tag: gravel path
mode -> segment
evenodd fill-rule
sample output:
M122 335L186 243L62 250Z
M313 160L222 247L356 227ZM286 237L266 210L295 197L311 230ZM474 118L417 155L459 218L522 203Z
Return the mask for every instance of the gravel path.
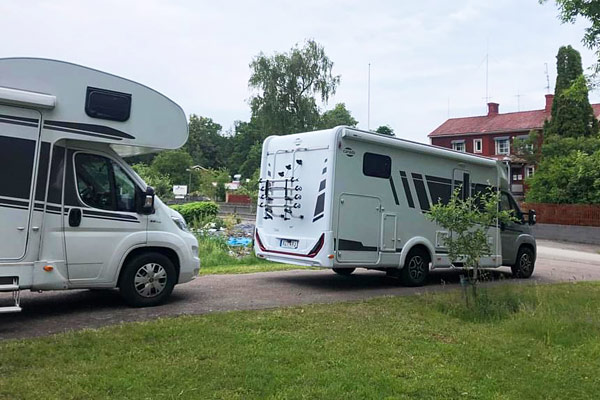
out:
M408 288L400 286L395 279L389 278L382 272L359 270L349 277L339 276L328 270L296 270L236 275L213 275L203 276L187 284L177 286L169 302L159 307L139 309L125 307L116 291L92 291L86 290L38 293L24 292L22 296L23 313L15 314L0 314L0 340L41 336L79 329L94 328L125 322L188 314L201 314L233 310L263 309L313 303L326 303L359 300L385 296L409 295L426 291L444 290L458 286L460 271L433 271L427 285L420 288ZM591 248L544 241L539 241L536 269L532 280L512 282L553 282L575 280L600 280L600 255ZM509 278L511 273L507 267L491 271L494 278Z

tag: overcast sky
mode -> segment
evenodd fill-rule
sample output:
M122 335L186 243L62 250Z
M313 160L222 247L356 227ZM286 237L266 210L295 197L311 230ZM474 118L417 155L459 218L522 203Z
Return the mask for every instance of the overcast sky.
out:
M581 51L585 68L594 62L593 54L581 45L585 21L575 25L562 25L557 19L557 11L552 1L542 6L537 0L371 1L347 0L265 0L261 1L125 0L86 1L82 0L0 0L0 57L33 56L65 60L110 72L142 83L162 92L180 104L186 112L210 117L228 130L235 120L249 120L248 62L259 53L283 52L310 37L321 43L334 63L334 72L342 77L338 92L326 107L332 108L336 102L344 102L362 128L367 129L367 70L371 62L371 128L388 123L399 137L426 142L427 134L449 117L480 115L486 113L486 55L489 51L489 97L500 104L500 112L543 108L546 82L544 63L548 63L552 91L556 75L555 56L559 46L569 44ZM590 94L591 101L600 101L599 93Z

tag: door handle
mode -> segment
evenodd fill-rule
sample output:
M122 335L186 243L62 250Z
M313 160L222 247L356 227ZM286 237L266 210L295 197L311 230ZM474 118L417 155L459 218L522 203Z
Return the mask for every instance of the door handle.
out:
M69 212L68 218L69 226L73 227L77 227L80 226L82 215L81 209L77 208L71 208Z
M33 229L32 230L36 232L39 231L40 228L36 226L35 226L31 228Z
M25 227L17 227L17 230L22 231L26 230L25 229Z

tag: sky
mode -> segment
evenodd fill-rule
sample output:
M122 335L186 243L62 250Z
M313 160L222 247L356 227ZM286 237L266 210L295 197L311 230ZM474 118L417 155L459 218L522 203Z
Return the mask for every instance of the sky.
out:
M248 87L249 63L260 51L268 55L286 51L310 38L323 45L341 79L337 92L322 109L332 108L342 101L364 129L390 125L398 137L428 143L427 135L448 118L486 114L486 74L489 101L500 103L500 113L543 108L546 89L545 66L547 62L551 92L556 78L556 54L560 46L570 44L582 53L584 69L594 63L594 55L580 43L587 23L584 19L573 25L560 23L554 2L539 5L537 0L424 0L418 1L378 0L265 0L261 1L149 0L0 0L0 57L29 56L65 60L105 71L137 81L160 91L181 105L186 113L210 117L228 132L236 120L249 120L248 100L252 94ZM371 64L370 115L368 119L368 64ZM591 92L590 101L600 103L600 92Z

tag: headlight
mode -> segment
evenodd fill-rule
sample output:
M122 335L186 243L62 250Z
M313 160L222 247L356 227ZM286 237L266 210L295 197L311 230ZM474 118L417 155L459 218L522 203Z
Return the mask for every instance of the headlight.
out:
M189 232L187 225L184 219L174 216L172 216L173 223L174 222L177 226L177 227L183 231L188 232Z

